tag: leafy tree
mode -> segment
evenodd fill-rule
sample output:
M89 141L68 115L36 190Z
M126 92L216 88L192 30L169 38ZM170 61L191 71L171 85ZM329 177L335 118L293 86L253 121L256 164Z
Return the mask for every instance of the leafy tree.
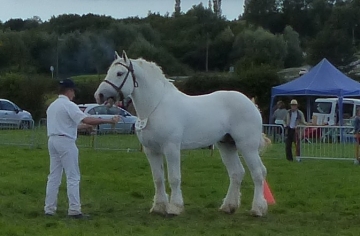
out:
M209 47L209 68L212 68L212 70L223 71L227 69L230 65L231 64L229 56L231 52L235 37L230 27L227 27L218 35L216 37L212 42Z
M284 16L280 11L279 0L249 0L245 2L244 9L244 13L242 17L247 23L252 24L258 27L262 27L269 30L273 33L278 33L282 32L285 26Z
M175 16L176 16L180 15L181 9L181 0L175 0Z
M237 73L244 87L241 91L249 97L256 97L259 107L262 111L263 115L267 116L269 109L269 99L271 96L271 87L281 84L281 82L277 73L277 69L269 65L262 65L250 67L245 70L238 71Z
M13 31L19 31L23 30L26 22L22 19L18 18L14 19L11 19L5 22L4 24L4 28L7 28Z
M323 30L319 32L315 39L310 43L309 48L309 52L308 59L309 63L314 64L318 63L321 59L326 58L334 64L338 66L345 65L350 62L353 58L354 49L351 38L347 36L346 32L343 30L339 30L337 29L333 30L328 27Z
M265 64L270 65L274 67L282 68L286 54L286 44L283 37L281 36L274 35L267 31L261 28L259 28L254 31L250 30L247 30L237 35L233 46L233 50L232 57L233 61L238 61L237 69L246 68L250 66L260 65Z
M128 54L134 57L141 57L147 60L156 62L160 66L162 67L165 74L176 75L176 74L185 75L189 73L189 69L183 66L170 54L160 47L156 47L152 44L143 38L139 36L129 48Z
M11 32L6 32L0 33L0 41L1 45L0 49L0 69L3 71L16 71L27 72L31 71L34 72L34 69L30 66L31 58L30 53L23 39L24 32L15 32L9 31Z
M284 31L284 32L283 36L286 43L287 50L286 51L286 56L284 62L284 64L285 68L292 67L296 67L301 65L303 61L302 50L300 44L299 34L295 31L289 26L287 26Z
M35 121L45 116L46 107L45 106L45 95L47 91L54 89L55 85L55 80L52 80L47 77L36 75L30 75L18 73L7 73L0 76L0 97L7 98L11 100L17 104L23 109L27 110L32 114Z

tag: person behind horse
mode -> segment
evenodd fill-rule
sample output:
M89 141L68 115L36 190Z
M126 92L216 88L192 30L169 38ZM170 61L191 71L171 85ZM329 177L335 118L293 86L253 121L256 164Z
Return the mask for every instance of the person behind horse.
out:
M277 108L274 112L273 116L272 117L274 124L284 126L285 120L287 114L287 110L283 101L278 101L276 105L277 107ZM276 135L281 135L283 131L281 130L284 130L279 127L280 126L276 126L274 130L274 140Z
M360 139L360 109L357 109L356 114L354 121L354 132L357 144L356 147L356 158L358 164L360 161L359 151Z
M96 125L108 123L115 124L119 121L120 116L115 116L111 119L104 119L89 117L72 101L75 96L75 83L70 79L66 79L60 82L59 91L59 97L47 108L47 123L48 147L50 158L50 171L48 178L46 189L46 193L44 210L46 216L53 216L57 209L57 197L64 168L67 181L67 192L69 203L68 216L77 219L89 217L87 215L83 215L81 209L79 189L80 178L80 174L78 162L78 157L79 153L76 145L77 133L77 129L80 123L91 125Z
M297 100L293 99L290 103L291 109L287 112L285 120L285 124L286 132L287 135L285 144L286 158L289 161L293 161L292 144L294 141L296 145L296 155L298 156L300 155L300 151L298 143L298 138L297 134L296 129L299 124L307 125L307 123L305 120L303 112L298 109L298 104Z
M279 125L283 125L287 114L287 110L283 101L278 101L277 104L277 108L274 113L272 118L273 118L274 123Z

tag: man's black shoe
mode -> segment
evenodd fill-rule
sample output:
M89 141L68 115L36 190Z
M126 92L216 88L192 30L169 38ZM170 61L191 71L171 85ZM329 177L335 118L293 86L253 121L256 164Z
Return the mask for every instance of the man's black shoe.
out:
M90 215L82 214L78 214L76 215L68 215L69 218L76 219L90 219Z
M49 213L45 213L46 218L47 217L51 217L55 215L50 213Z

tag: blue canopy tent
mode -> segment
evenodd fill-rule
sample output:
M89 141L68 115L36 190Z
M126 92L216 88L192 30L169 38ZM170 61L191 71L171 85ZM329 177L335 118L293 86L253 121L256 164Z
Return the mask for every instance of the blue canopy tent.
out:
M339 98L339 111L341 115L343 113L343 107L342 103L344 97L349 97L360 96L360 83L352 79L345 75L335 67L325 58L324 58L314 67L307 73L292 81L272 88L271 94L270 115L269 122L270 124L273 111L274 99L277 96L308 96L307 112L309 118L310 108L310 96L334 96ZM339 120L341 126L343 123L343 119L340 115Z

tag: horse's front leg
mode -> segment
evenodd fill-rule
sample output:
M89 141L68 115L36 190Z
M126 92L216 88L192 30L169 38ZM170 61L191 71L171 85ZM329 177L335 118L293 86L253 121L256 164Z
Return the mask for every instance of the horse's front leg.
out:
M168 176L168 180L171 188L171 194L169 207L167 213L171 215L178 215L183 211L184 207L183 199L182 195L181 186L181 171L180 152L180 148L175 145L170 145L164 149L164 153L166 157L167 161Z
M164 170L163 162L163 158L162 154L151 150L145 147L144 146L144 151L147 157L150 164L154 183L155 189L155 193L153 203L153 205L150 211L152 213L157 213L165 215L167 214L168 202L168 197L166 193L165 187Z

